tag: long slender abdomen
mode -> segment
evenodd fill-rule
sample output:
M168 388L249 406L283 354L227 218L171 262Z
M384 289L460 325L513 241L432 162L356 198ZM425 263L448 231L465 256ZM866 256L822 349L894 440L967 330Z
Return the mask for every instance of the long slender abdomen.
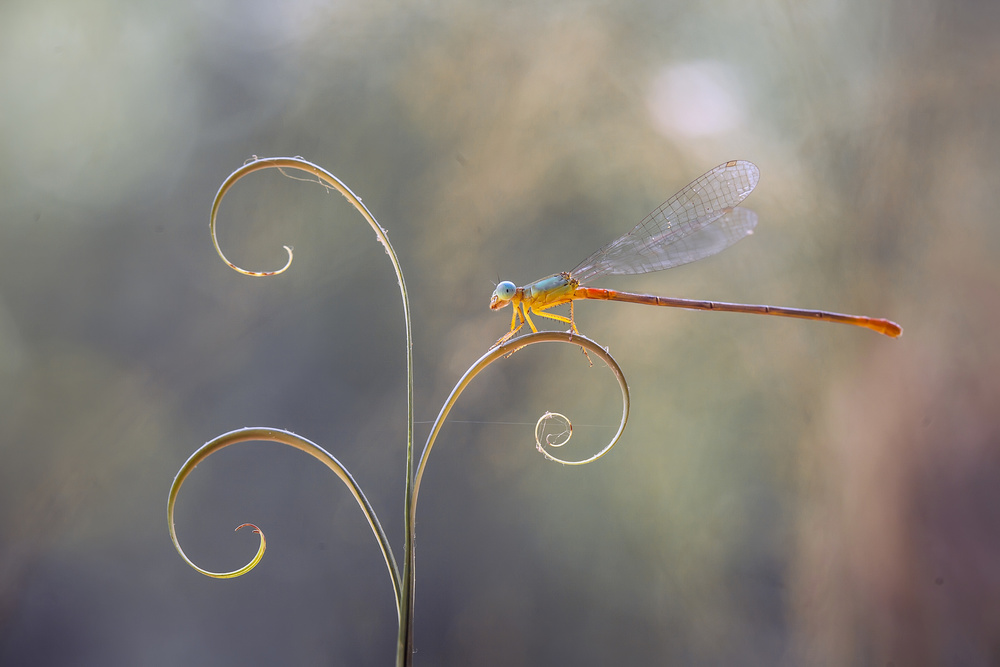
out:
M573 294L573 299L596 299L699 310L708 310L757 314L842 323L863 327L894 338L902 335L902 328L894 322L885 319L836 313L827 311L809 310L763 305L739 304L720 302L695 300L631 293L600 288L578 287Z

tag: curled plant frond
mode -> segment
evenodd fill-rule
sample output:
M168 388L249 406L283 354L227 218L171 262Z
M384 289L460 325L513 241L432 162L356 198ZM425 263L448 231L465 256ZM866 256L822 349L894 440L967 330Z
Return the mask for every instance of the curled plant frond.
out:
M620 387L622 395L622 416L617 432L603 448L591 457L576 461L559 459L545 450L538 439L543 435L545 423L555 418L564 420L563 435L551 434L545 438L550 446L561 446L567 443L573 429L569 419L559 413L544 413L536 426L536 440L539 444L539 449L547 459L567 465L582 465L593 462L606 454L619 440L624 431L628 419L630 400L627 382L621 368L607 350L592 340L578 333L550 331L530 333L510 340L490 350L470 367L455 386L442 408L432 427L418 464L414 483L411 513L415 510L422 475L435 440L457 399L474 378L492 363L530 345L549 342L574 344L601 359L612 372Z
M536 449L551 460L560 461L549 454L545 447L558 448L568 444L572 437L573 431L572 423L566 416L559 413L547 412L541 416L536 424L535 433Z
M334 189L341 193L366 220L383 246L393 266L402 300L405 333L407 390L407 441L404 497L410 498L413 485L413 434L414 410L412 332L408 294L398 259L383 228L357 195L332 173L300 157L282 157L260 158L255 156L231 174L222 184L213 201L210 218L210 231L214 247L221 258L232 268L241 274L256 277L272 276L285 272L294 260L291 246L284 246L288 256L284 267L273 271L250 271L237 266L226 257L217 241L216 228L217 215L224 195L244 176L265 169L278 169L283 175L291 177L288 171L303 171L311 177L300 180L313 180L328 189ZM407 663L412 650L412 573L413 535L412 504L408 502L404 504L404 546L402 575L398 572L380 528L373 524L392 576L399 616L399 633L397 645L397 664ZM170 518L171 536L180 552L173 531L172 514ZM286 433L275 429L256 429L272 433ZM362 505L367 508L366 515L373 516L365 500ZM361 503L360 488L355 495ZM351 481L352 491L357 486ZM323 452L326 456L335 461L332 456ZM300 446L291 442L285 442L294 446Z
M181 486L194 469L210 455L228 446L247 441L269 441L281 443L304 451L323 463L343 481L357 501L370 525L382 551L391 578L399 615L401 602L401 584L398 568L388 540L369 502L350 473L338 460L317 444L290 432L278 429L262 428L243 428L221 435L203 445L185 462L176 475L168 496L168 523L171 540L182 559L195 570L207 576L217 578L234 578L248 572L259 563L264 554L266 543L263 533L254 524L244 524L239 527L250 526L260 535L260 544L257 554L247 565L231 572L215 573L200 568L184 553L176 535L174 516L175 505Z
M287 245L283 246L287 254L286 264L279 269L270 271L253 271L241 268L228 259L219 245L216 232L217 216L222 201L227 192L241 179L251 173L266 169L277 169L283 174L297 180L313 180L311 179L298 179L287 174L286 169L303 171L313 176L319 184L338 191L355 206L374 230L379 241L386 249L396 269L398 279L402 284L402 278L396 258L384 230L364 205L360 197L356 195L338 178L324 169L300 157L284 157L262 158L254 157L232 173L221 185L213 201L210 217L210 232L213 244L219 256L234 270L244 275L256 277L263 277L281 274L291 266L293 259L293 249Z
M244 575L253 569L262 559L266 549L266 540L264 534L255 524L245 523L237 527L236 531L248 526L253 528L253 533L257 533L260 537L258 550L254 557L244 566L235 570L227 572L212 572L201 568L192 562L181 549L172 529L171 537L174 542L175 546L183 559L194 569L203 575L214 578L223 579L235 578Z

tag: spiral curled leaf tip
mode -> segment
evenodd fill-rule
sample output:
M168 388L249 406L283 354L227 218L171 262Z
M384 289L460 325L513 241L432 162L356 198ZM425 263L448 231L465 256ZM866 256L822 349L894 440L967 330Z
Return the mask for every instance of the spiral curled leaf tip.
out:
M573 429L571 421L564 415L548 411L541 416L536 424L535 436L537 448L541 449L543 446L561 447L568 443L572 437ZM549 422L554 420L561 423L562 430L558 432L546 433L546 428ZM543 434L545 443L541 443Z

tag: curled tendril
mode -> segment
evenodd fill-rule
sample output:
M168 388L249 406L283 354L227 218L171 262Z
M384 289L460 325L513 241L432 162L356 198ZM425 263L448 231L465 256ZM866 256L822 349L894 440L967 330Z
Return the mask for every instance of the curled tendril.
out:
M213 572L202 569L189 560L180 547L176 540L175 534L171 530L171 537L182 558L194 569L203 575L214 578L223 579L235 578L247 573L253 569L262 559L266 549L266 539L263 533L256 525L249 523L244 523L237 527L236 531L248 526L253 528L253 533L260 535L258 550L254 557L244 566L235 570L227 572Z
M257 439L272 440L303 449L333 469L349 487L361 506L377 538L388 566L395 594L399 624L397 651L397 664L409 663L409 657L412 653L412 613L413 595L412 580L413 536L412 503L404 503L404 555L401 575L381 527L370 505L346 469L332 456L313 443L288 432L277 429L242 429L219 437L200 448L179 471L168 500L168 515L171 538L181 557L198 571L212 575L196 566L186 557L176 538L173 520L174 502L181 483L197 463L214 451L237 441ZM340 192L368 222L392 263L402 299L404 325L407 386L407 436L405 498L411 498L413 486L413 435L414 413L412 331L408 294L399 262L386 233L359 197L333 174L299 156L262 158L253 156L223 182L213 201L210 217L210 234L217 253L232 269L246 276L261 277L281 274L289 268L293 260L293 249L286 245L287 260L284 266L275 271L252 271L241 268L227 258L219 245L216 232L217 215L224 195L244 176L263 169L278 169L283 175L294 178L287 172L293 170L305 172L313 178L296 180L314 180L328 190L334 189ZM263 554L263 536L261 532L261 547L253 562L231 574L236 577L252 568Z
M228 259L220 247L216 232L217 215L223 198L236 183L245 176L259 170L275 168L288 177L295 178L286 173L286 169L303 171L312 175L318 183L329 189L336 189L359 210L376 232L379 242L383 244L395 265L396 261L385 233L362 202L361 198L356 195L340 180L322 168L299 157L284 157L260 158L253 156L223 182L213 201L210 217L210 234L216 251L222 260L234 270L244 275L255 277L262 277L278 275L284 272L291 266L293 259L293 250L291 246L283 246L287 254L286 263L280 269L269 271L252 271L240 267ZM401 274L397 267L397 276L401 281Z
M627 423L630 405L628 385L622 370L607 350L585 336L578 333L550 331L530 333L510 340L490 350L470 367L455 386L442 408L432 427L416 469L411 512L411 518L415 513L416 503L423 472L433 445L450 411L461 394L474 378L488 366L499 359L508 357L520 349L534 344L549 342L574 344L601 359L612 372L620 387L622 395L622 416L617 432L602 449L591 457L579 461L562 460L551 455L539 446L540 451L550 460L568 465L582 465L593 462L606 454L620 439ZM554 418L564 419L568 431L565 440L559 441L560 434L554 434L553 443L560 447L568 442L572 427L568 419L560 414L547 412L536 425L536 443L544 423Z
M400 613L400 579L398 569L389 543L371 505L350 473L339 461L320 446L298 435L278 429L260 428L244 428L217 437L199 448L178 471L168 495L168 523L171 540L182 559L191 567L204 575L215 578L234 578L247 573L260 562L265 552L266 542L263 532L254 524L242 524L236 530L250 525L260 537L260 544L257 553L251 561L237 570L221 573L211 572L197 566L184 552L176 535L174 513L177 496L184 481L196 467L210 455L228 446L247 441L272 441L288 445L306 452L333 470L349 489L361 508L369 523L382 550L392 582L397 602L397 613Z
M536 424L535 433L536 449L551 460L563 463L565 462L552 456L546 451L545 447L559 448L567 444L571 440L573 432L572 422L566 416L559 413L547 412L541 416ZM548 432L552 422L556 422L558 431Z

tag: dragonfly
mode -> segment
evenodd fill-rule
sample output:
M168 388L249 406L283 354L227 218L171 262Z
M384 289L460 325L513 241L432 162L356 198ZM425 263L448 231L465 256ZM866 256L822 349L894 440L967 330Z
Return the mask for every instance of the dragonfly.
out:
M606 276L640 274L664 270L713 256L754 232L758 219L756 213L739 205L756 187L760 174L758 167L749 161L734 160L715 167L686 186L640 221L632 230L599 249L569 272L561 272L520 287L509 281L499 281L491 297L490 310L499 310L511 304L513 310L510 329L493 347L506 343L527 323L532 331L538 331L530 314L570 324L571 332L579 334L575 322L573 306L575 300L591 299L690 309L759 314L840 323L863 327L893 338L902 335L902 328L891 320L816 310L675 298L584 286L589 282ZM571 306L569 318L546 311L567 303Z

